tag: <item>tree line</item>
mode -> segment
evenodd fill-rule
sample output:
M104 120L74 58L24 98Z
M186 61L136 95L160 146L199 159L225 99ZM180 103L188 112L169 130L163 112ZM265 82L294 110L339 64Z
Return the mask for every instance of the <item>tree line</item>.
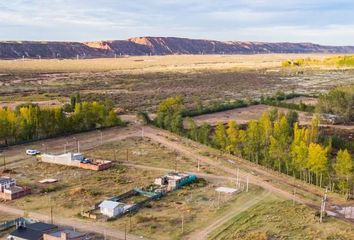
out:
M5 145L18 143L62 135L72 133L90 130L98 128L107 127L118 125L122 125L123 123L117 116L113 109L106 107L103 103L95 102L81 102L78 94L74 102L73 97L70 106L66 106L66 112L62 107L48 108L39 107L37 104L26 104L20 105L13 110L5 107L0 109L0 141Z
M258 121L253 120L244 126L240 126L234 121L230 121L225 125L221 122L214 128L204 122L200 127L194 122L192 118L187 118L184 123L182 114L184 109L183 100L181 97L171 97L161 102L157 111L157 116L153 122L157 126L187 137L198 142L209 145L220 150L246 159L253 162L298 178L311 184L317 185L321 187L326 186L334 187L343 193L348 195L353 185L354 172L352 155L345 149L341 149L335 154L332 148L331 141L324 143L320 142L319 116L314 117L309 126L299 126L298 121L298 114L294 111L290 111L286 114L279 112L275 109L264 113Z
M344 118L345 121L354 121L354 85L347 86L343 86L337 87L331 90L327 93L319 96L319 100L317 106L317 111L323 113L329 113L337 115Z

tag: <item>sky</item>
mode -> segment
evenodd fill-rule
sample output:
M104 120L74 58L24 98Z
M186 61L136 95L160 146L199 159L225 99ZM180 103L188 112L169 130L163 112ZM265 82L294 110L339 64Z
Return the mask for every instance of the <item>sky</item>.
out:
M0 0L0 40L80 41L111 40L140 36L181 37L227 41L257 41L280 42L310 42L329 45L354 45L354 0L348 0Z

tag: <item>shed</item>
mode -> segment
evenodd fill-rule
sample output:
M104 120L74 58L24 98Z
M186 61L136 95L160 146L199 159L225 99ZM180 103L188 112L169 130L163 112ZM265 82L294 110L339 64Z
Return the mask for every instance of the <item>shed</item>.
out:
M100 211L102 214L110 218L115 217L123 213L124 211L124 203L107 200L105 200L99 205Z

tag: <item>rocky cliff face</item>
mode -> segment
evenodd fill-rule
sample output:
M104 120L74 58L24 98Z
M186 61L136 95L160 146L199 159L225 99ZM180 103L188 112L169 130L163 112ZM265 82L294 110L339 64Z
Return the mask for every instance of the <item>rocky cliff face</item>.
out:
M179 54L247 54L270 53L354 53L354 46L326 46L309 43L287 43L245 42L233 41L227 42L168 37L138 37L125 40L102 41L90 42L37 42L33 41L17 42L0 42L0 58L4 59L29 58L75 58L78 56L82 58L109 57L124 55L156 55Z

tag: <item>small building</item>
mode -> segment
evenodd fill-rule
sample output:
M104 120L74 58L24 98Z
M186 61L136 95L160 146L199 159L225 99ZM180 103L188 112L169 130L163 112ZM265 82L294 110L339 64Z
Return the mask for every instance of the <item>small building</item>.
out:
M43 240L84 240L88 239L87 234L85 234L78 232L70 230L64 230L60 231L57 231L49 233L45 233L43 236Z
M124 203L107 200L106 200L99 204L100 211L101 213L102 214L110 218L116 217L117 216L123 213L124 211L125 204Z
M9 240L43 240L43 234L58 230L58 228L56 225L44 223L42 222L35 222L37 223L27 224L20 224L15 231L11 232L9 236L6 238Z
M8 177L0 177L0 191L2 192L6 189L8 189L14 186L16 186L16 180L12 178Z
M0 177L0 198L6 200L13 200L22 197L31 193L31 189L30 188L22 187L16 185L16 180L12 178L8 177Z
M99 160L93 160L85 158L81 153L74 153L68 152L70 153L60 154L61 155L43 154L41 156L41 161L44 162L54 164L70 166L77 167L90 170L98 171L105 170L111 167L112 166L112 162L111 161Z
M166 188L167 192L172 191L179 188L196 180L197 179L196 175L183 173L173 172L172 172L160 177L159 177L155 179L154 184Z

